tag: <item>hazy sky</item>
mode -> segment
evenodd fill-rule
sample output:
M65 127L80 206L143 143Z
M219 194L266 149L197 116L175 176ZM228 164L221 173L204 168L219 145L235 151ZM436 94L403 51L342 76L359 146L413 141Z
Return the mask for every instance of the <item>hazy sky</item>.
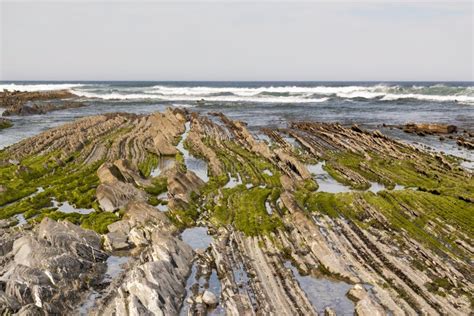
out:
M474 80L473 1L419 2L415 3L386 1L357 2L327 1L323 2L219 1L132 2L94 1L33 2L1 0L0 80Z

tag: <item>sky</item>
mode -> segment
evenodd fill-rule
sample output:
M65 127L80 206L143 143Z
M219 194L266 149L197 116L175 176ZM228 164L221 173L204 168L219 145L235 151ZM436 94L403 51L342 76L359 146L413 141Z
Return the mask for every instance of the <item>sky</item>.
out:
M232 1L119 1L16 1L0 0L0 80L222 80L226 81L241 80L256 81L260 80L371 81L474 81L474 2L470 1L364 1Z

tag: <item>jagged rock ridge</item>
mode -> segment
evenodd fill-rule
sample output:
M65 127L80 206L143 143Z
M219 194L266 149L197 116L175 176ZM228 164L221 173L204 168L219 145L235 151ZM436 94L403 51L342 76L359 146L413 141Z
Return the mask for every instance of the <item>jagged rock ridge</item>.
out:
M135 315L179 314L183 307L188 314L225 313L231 315L255 314L302 315L351 312L360 315L470 314L472 301L472 221L474 184L471 173L461 168L454 157L430 153L389 138L376 131L319 122L293 122L285 129L265 129L256 134L249 131L243 122L233 121L218 112L206 116L179 110L168 110L163 113L140 115L117 113L90 117L53 129L1 151L0 230L0 311L10 313L126 314ZM206 227L210 240L204 247L191 249L181 232L195 226ZM326 306L322 294L314 295L319 289L318 281L328 285L343 303ZM200 178L192 162L200 159L207 165L208 181ZM340 192L327 192L327 179L318 174L322 170L344 190Z

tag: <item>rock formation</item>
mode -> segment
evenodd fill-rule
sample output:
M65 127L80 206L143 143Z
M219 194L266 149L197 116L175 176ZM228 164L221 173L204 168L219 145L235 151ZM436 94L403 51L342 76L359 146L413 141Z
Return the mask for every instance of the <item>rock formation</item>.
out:
M0 130L8 128L13 126L13 125L12 121L4 118L0 118Z
M25 116L30 115L45 114L52 111L82 107L86 105L81 102L73 101L71 100L77 96L66 90L35 92L24 92L16 91L10 92L5 90L4 92L0 92L0 107L6 108L5 109L2 116Z
M455 157L426 151L357 126L347 127L336 123L288 122L287 128L250 131L245 123L234 121L219 113L201 115L178 109L147 115L117 113L87 117L24 140L0 152L0 313L27 315L57 314L128 315L226 314L231 315L331 315L338 314L377 315L469 315L472 310L473 283L472 278L472 215L474 211L474 179ZM265 134L269 141L259 141L260 134ZM204 171L208 179L199 176ZM174 162L163 167L165 161Z

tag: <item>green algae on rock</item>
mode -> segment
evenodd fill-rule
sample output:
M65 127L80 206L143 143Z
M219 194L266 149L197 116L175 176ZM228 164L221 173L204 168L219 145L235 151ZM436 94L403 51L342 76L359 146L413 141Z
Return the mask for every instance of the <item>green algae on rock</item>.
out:
M208 281L214 270L222 287L218 303L229 314L316 314L317 304L308 298L297 278L324 278L344 283L344 288L351 288L354 312L368 311L399 315L417 313L467 315L472 308L473 286L470 272L473 249L474 180L472 174L460 167L454 158L424 151L374 132L333 124L313 122L290 122L287 129L263 129L269 141L258 141L243 122L233 121L218 112L206 116L175 109L148 115L117 113L90 117L50 130L0 151L0 221L6 228L5 249L10 249L11 240L29 234L35 238L35 227L54 220L69 227L81 226L76 234L101 234L103 248L109 251L128 251L141 256L123 276L124 282L113 282L101 289L102 298L96 301L96 314L113 312L124 306L129 312L138 306L144 311L178 313L184 297L184 284L192 266L192 250L177 237L180 230L196 226L205 227L213 240L208 248L194 254L200 268L194 271L196 285L189 295L188 312L212 311L212 306L203 303L199 277ZM322 181L307 167L318 163L325 174L344 187L344 192L325 192ZM191 157L205 161L207 177L202 177L186 165ZM159 274L175 283L159 288L153 280ZM42 299L65 312L69 309L43 294ZM21 214L29 224L15 227L16 217ZM154 172L164 160L174 161L158 172ZM60 203L70 206L70 212L65 212ZM8 311L18 312L13 302ZM374 182L380 187L376 190L369 190ZM332 282L311 282L312 286ZM158 209L159 205L166 205L165 212Z
M12 127L13 125L12 121L4 118L0 118L0 130Z

